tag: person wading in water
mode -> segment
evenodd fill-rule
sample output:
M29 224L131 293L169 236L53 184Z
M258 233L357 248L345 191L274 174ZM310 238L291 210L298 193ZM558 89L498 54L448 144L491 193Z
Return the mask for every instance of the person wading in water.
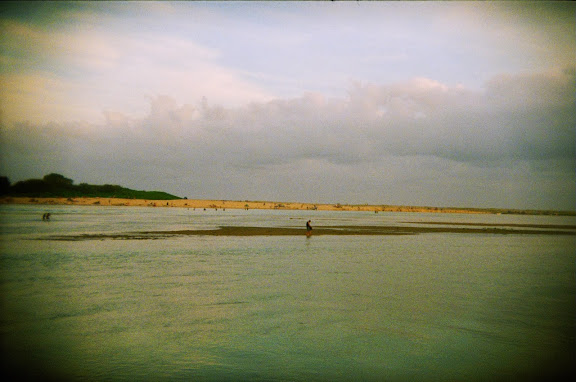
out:
M307 232L306 234L308 237L311 236L312 227L311 224L311 220L309 220L306 224L306 228Z

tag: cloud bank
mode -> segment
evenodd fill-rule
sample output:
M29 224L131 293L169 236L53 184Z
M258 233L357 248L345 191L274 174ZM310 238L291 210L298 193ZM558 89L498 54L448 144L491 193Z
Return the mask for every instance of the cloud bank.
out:
M158 189L182 196L201 198L519 208L570 209L576 208L575 133L575 6L569 2L504 3L494 2L146 2L2 2L0 16L0 175L8 175L12 182L56 172L83 183L115 183L138 189Z
M481 91L447 85L424 77L387 84L351 82L346 97L331 97L311 92L292 98L279 98L266 102L255 102L239 107L214 106L205 98L183 102L167 95L156 95L148 98L150 108L148 114L138 118L118 110L104 112L104 124L72 123L20 123L2 127L1 171L15 181L57 171L80 183L116 183L139 189L155 188L191 198L282 200L322 202L401 204L527 208L573 209L575 200L576 110L575 72L574 67L556 71L494 76Z

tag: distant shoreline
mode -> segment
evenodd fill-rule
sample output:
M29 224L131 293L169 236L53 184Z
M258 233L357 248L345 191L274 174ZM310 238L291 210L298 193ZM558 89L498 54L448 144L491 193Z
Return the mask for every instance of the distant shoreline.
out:
M550 215L555 216L576 216L576 211L528 210L487 208L430 207L422 206L366 205L330 204L289 202L255 201L210 200L196 199L155 200L87 197L13 197L8 196L0 198L0 204L62 205L120 206L161 207L191 208L220 210L229 209L241 209L245 210L256 209L299 210L342 211L361 211L377 213L382 212L405 212L438 213L492 214Z

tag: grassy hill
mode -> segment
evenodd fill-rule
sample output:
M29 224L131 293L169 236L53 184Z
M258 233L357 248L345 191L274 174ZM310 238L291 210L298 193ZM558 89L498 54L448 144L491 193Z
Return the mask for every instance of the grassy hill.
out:
M41 179L32 179L21 181L11 185L5 176L0 182L0 195L35 197L92 197L115 198L137 199L160 200L173 200L182 198L160 191L146 191L134 190L116 185L104 184L106 185L92 185L84 183L77 185L73 184L72 180L61 175L53 173L45 176Z

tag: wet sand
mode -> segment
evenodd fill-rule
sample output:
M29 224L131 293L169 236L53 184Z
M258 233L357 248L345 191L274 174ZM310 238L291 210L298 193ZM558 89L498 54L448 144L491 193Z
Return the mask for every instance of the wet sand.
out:
M440 225L450 225L471 226L494 227L510 227L533 228L556 229L563 229L576 230L576 225L556 225L534 224L525 224L503 223L476 223L454 222L406 222L412 224Z
M526 229L493 227L472 228L452 227L371 226L329 226L314 228L310 236L337 235L407 235L441 233L470 234L489 234L522 235L530 234L545 235L576 235L576 226L553 226L539 225L540 228L553 228L551 229L528 229L529 224ZM305 228L263 227L244 227L224 226L217 229L207 230L188 230L132 232L113 234L89 234L52 236L41 238L43 240L60 240L67 241L90 240L103 240L107 239L120 240L138 240L159 239L182 236L303 236L307 233ZM465 224L453 222L444 224L461 225ZM515 227L520 225L511 225Z

